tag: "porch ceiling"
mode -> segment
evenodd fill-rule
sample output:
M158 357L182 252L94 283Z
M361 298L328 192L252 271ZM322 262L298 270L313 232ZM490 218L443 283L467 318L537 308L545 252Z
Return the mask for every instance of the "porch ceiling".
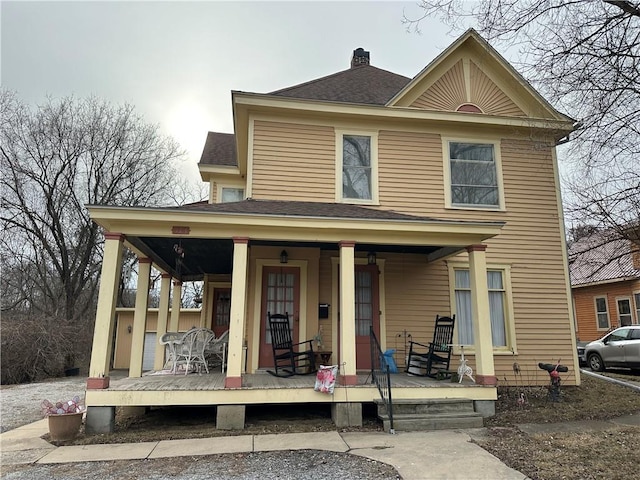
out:
M231 274L234 236L248 238L250 246L305 247L338 252L339 241L347 240L355 242L356 252L410 253L424 255L429 262L453 254L470 245L479 243L500 233L505 222L457 220L425 217L370 207L334 203L254 200L249 199L240 202L216 204L201 202L180 207L162 208L87 206L92 219L107 231L122 233L137 252L150 258L159 268L184 281L201 279L204 275ZM181 248L184 252L183 257L176 254Z
M183 281L200 280L205 274L218 275L231 274L233 259L233 239L170 238L166 237L137 237L127 236L127 240L138 250L153 260L155 264ZM443 247L433 246L382 245L360 243L355 246L355 252L398 253L421 254L427 256L435 254ZM338 243L320 242L293 242L285 241L279 242L271 241L251 240L249 246L276 246L284 249L296 247L318 248L325 251L339 251ZM176 245L180 246L184 252L184 258L179 258L176 252Z

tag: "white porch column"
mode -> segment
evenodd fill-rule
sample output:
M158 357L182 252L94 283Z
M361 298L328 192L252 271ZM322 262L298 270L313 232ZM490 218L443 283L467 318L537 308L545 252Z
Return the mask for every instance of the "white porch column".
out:
M340 359L343 369L343 373L340 377L340 383L344 385L357 385L356 367L355 302L355 242L351 241L342 241L339 244L340 252Z
M103 389L109 387L109 371L111 355L111 350L115 321L115 310L122 263L122 251L124 235L117 233L104 233L105 241L94 333L87 389Z
M154 370L161 370L165 363L165 346L158 343L160 339L167 331L169 307L169 301L171 286L171 276L168 274L162 274L161 279L161 287L158 316L156 346L154 361Z
M201 306L200 327L207 328L212 328L212 325L207 325L208 315L207 316L208 299L210 286L207 280L206 275L203 282L202 301L200 305Z
M471 296L474 336L474 341L476 368L476 383L486 385L497 385L497 378L495 374L490 316L487 276L486 259L486 244L468 246L471 288Z
M174 332L179 332L179 321L181 306L182 282L177 280L176 279L173 283L172 303L170 323L169 327L169 331Z
M131 342L132 340L129 373L129 377L140 377L142 373L143 353L147 319L148 303L150 281L151 259L144 257L138 258L138 275L132 335Z
M225 388L240 388L242 385L242 363L244 332L244 327L246 312L247 278L248 274L248 238L234 237L233 267L232 278L229 333L228 353L227 360L227 371L225 381Z

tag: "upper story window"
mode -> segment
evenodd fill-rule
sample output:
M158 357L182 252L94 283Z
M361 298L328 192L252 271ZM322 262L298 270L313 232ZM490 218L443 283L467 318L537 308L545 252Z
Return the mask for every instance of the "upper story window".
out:
M338 201L353 203L364 203L368 204L377 203L377 139L376 135L337 133L338 150L337 177L341 179L341 186L337 186L339 192Z
M222 187L221 190L220 199L219 203L238 202L244 200L244 189L238 188Z
M495 142L478 142L446 141L445 155L449 179L449 184L447 194L447 206L451 207L500 209L504 205L501 196L501 176L499 158L499 144Z

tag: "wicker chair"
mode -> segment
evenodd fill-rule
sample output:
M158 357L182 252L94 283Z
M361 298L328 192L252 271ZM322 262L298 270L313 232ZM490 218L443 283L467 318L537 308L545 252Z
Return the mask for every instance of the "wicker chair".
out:
M176 345L176 358L174 368L174 374L177 365L185 365L185 375L189 373L192 367L199 372L203 366L205 371L209 373L205 352L211 341L216 337L212 330L204 328L193 328L184 334L180 343Z

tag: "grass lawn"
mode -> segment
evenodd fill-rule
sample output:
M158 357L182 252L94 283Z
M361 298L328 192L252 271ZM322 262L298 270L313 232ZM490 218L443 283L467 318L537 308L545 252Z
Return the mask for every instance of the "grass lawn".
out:
M624 427L612 425L604 430L567 433L526 434L516 427L520 424L535 423L550 423L578 420L604 420L633 413L640 413L640 392L583 374L580 387L563 387L560 402L549 402L545 388L523 389L512 387L500 390L500 396L496 406L496 416L486 421L488 437L476 442L511 467L525 474L534 480L589 479L625 480L638 477L640 470L639 454L640 450L640 427ZM640 375L606 374L613 377L640 382ZM526 402L523 407L517 402L520 392L525 393Z

